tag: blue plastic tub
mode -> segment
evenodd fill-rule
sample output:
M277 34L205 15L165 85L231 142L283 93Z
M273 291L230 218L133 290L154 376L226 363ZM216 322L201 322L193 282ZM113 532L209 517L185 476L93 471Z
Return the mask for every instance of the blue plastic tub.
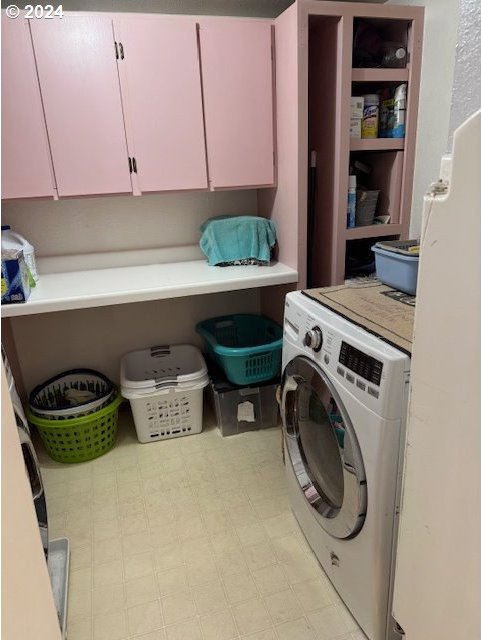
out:
M378 279L385 284L395 289L411 295L416 295L419 255L412 256L383 249L375 244L371 249L375 253L376 273Z
M197 324L196 330L203 337L208 354L221 366L230 382L237 385L247 385L272 379L280 373L282 353L282 328L277 324L261 315L247 314L237 314L209 319Z

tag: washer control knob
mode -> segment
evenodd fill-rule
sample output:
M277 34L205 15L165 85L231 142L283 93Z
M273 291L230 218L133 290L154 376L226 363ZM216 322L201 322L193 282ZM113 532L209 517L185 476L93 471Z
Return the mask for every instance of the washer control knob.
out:
M304 337L303 343L304 345L313 349L313 351L317 352L321 350L323 339L322 332L320 328L316 326L311 329L312 330L307 331Z

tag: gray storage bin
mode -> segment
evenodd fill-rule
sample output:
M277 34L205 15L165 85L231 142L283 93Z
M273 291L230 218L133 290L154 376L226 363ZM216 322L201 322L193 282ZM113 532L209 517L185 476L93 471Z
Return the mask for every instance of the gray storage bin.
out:
M235 385L227 380L223 372L215 362L208 358L207 363L211 381L208 390L208 398L215 413L217 425L223 437L251 431L278 426L279 422L279 411L276 396L276 388L280 382L279 378L257 385L243 386Z
M279 377L266 382L246 386L236 385L228 381L223 371L215 361L207 356L206 360L211 382L207 389L208 393L207 398L215 413L217 425L223 437L229 436L245 432L278 426L279 422L279 411L276 396L276 389L280 381Z
M213 382L209 389L216 416L217 424L223 437L250 431L273 427L279 425L279 412L276 397L276 391L277 383L260 386L241 387L228 389L224 388L217 388Z
M398 241L378 243L371 248L375 254L376 268L376 274L378 279L385 284L393 288L411 295L416 295L419 255L409 255L408 248L419 242L418 241Z

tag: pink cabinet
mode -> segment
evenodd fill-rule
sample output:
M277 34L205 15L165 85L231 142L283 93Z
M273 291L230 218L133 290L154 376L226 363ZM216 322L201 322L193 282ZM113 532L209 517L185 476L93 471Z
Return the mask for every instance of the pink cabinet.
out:
M135 158L134 186L140 192L172 190L208 189L200 72L195 19L159 16L139 17L120 17L114 16L115 37L120 51L119 68L129 151L129 155Z
M21 21L3 17L3 135L2 164L3 198L54 196L67 197L112 194L272 186L275 180L274 159L272 48L271 23L262 20L157 16L67 14L61 19Z
M73 196L120 193L132 193L130 174L112 25L111 18L100 16L77 16L65 15L63 19L41 20L31 20L31 29L50 145L59 196Z
M274 165L273 81L272 66L272 28L270 23L259 20L227 19L200 20L199 29L208 162L211 188L270 186L275 182Z
M53 197L55 192L49 151L39 87L28 22L20 18L10 20L3 12L2 20L2 198Z

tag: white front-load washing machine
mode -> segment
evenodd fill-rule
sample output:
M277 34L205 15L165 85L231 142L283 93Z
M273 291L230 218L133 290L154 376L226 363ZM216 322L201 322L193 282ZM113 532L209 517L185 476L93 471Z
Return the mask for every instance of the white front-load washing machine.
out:
M409 379L410 357L298 291L287 295L285 304L282 393L281 406L286 454L286 470L291 507L309 544L340 596L370 640L390 640L400 637L390 613L397 523Z

